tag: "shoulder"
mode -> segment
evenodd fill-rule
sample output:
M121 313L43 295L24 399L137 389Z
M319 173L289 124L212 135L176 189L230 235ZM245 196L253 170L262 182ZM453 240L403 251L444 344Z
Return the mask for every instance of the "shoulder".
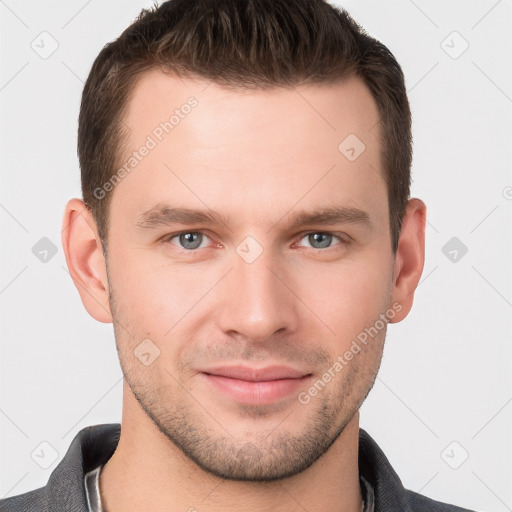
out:
M417 512L475 512L471 510L463 508L450 504L437 501L407 489L405 492L407 501L412 511Z
M118 443L120 432L120 424L102 424L85 427L76 434L63 458L51 473L45 486L25 493L0 500L0 512L56 512L60 511L73 512L87 512L87 506L84 479L85 473L101 464L105 463L112 455Z
M46 486L22 494L0 500L0 512L48 512L48 506L47 491Z
M362 475L373 487L376 512L390 511L413 512L475 512L451 504L439 502L410 490L406 489L386 456L373 438L364 430L360 427L359 434L359 468Z

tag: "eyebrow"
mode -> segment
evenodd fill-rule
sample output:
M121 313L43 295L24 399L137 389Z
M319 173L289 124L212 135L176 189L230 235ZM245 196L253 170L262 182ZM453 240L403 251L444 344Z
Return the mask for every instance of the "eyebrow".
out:
M136 224L142 228L153 228L175 224L191 225L200 224L210 225L219 224L229 225L227 221L221 214L212 210L201 210L173 207L159 204L140 215ZM296 229L308 225L362 224L371 227L370 215L365 211L361 209L338 206L327 207L314 211L301 211L283 216L279 222L287 216L289 220L289 226Z
M323 224L327 225L342 224L361 224L372 225L369 214L365 211L355 208L351 208L338 206L336 207L327 207L317 211L308 212L308 211L299 212L291 217L290 226L294 228L298 228L303 226L312 224L316 225Z
M182 224L186 225L201 224L226 224L225 219L219 214L212 210L196 210L184 208L174 208L164 205L157 205L141 215L137 221L137 225L143 228L151 228L173 224Z

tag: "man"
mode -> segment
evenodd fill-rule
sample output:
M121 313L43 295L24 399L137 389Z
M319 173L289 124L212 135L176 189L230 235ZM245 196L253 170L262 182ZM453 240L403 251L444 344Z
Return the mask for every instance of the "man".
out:
M132 26L99 53L85 85L79 120L78 148L82 174L83 200L71 199L65 209L62 240L69 270L86 309L99 322L112 322L124 378L122 424L90 426L80 431L45 487L1 501L2 510L157 511L303 510L332 512L385 511L463 511L406 490L381 450L359 424L359 409L374 383L381 362L387 323L399 322L409 313L423 268L426 207L422 201L410 198L411 124L402 71L388 49L364 33L347 14L320 0L172 0L142 13Z

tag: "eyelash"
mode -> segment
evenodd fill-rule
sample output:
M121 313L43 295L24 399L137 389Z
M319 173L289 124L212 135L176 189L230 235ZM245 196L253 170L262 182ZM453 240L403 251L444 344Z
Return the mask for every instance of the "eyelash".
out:
M298 240L300 241L305 237L311 234L321 234L332 235L340 240L340 245L348 245L349 243L348 236L340 232L318 231L313 230L307 232L301 233ZM171 240L183 234L201 234L206 237L210 238L207 234L202 231L195 231L190 230L186 231L182 231L166 235L161 239L162 243L171 243ZM323 248L305 247L308 249L319 252L326 252L330 250L335 248L335 246L330 246L332 247ZM174 246L182 252L189 253L197 252L200 248L192 249L188 249L177 246Z

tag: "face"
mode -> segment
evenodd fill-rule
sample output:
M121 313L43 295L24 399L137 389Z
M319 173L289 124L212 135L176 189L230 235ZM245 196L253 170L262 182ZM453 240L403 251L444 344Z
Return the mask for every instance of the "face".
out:
M272 480L295 474L310 466L330 447L353 417L373 385L382 354L387 321L399 307L392 299L394 257L391 248L387 194L380 154L378 109L368 89L355 77L338 84L253 92L232 91L200 80L183 80L154 71L145 75L134 90L124 122L130 128L123 163L127 164L112 192L107 262L110 307L114 320L116 342L125 379L142 408L164 434L199 466L223 478L243 480Z

